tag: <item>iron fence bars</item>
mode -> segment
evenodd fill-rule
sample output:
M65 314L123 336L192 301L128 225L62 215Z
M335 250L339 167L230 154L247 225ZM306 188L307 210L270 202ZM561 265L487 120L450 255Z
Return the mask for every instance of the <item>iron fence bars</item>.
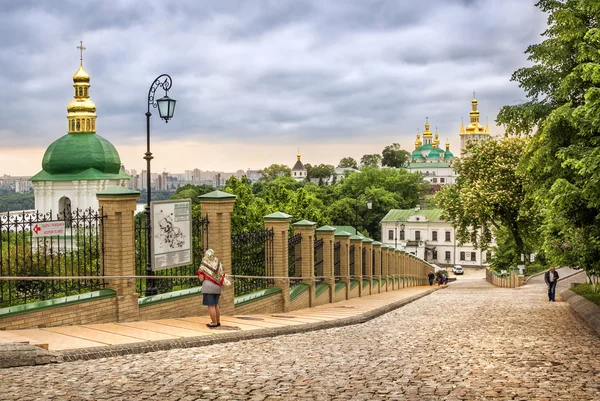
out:
M302 277L302 256L301 252L302 240L302 234L293 234L288 237L288 276L290 279L290 287L295 286L303 281L300 279L293 279L296 277Z
M98 211L90 209L73 211L68 208L54 216L51 211L46 213L34 212L7 213L0 215L0 277L52 277L65 276L74 278L66 280L20 280L0 281L0 308L40 301L99 290L106 284L100 276L104 275L103 253L104 247L102 226L104 217L102 209ZM99 279L78 279L78 276L99 277Z
M247 276L263 276L264 278L236 278L234 281L234 297L267 288L275 282L265 277L274 277L273 252L273 245L274 229L269 229L252 232L240 232L232 235L232 271L233 275Z
M334 243L334 270L335 282L336 282L340 281L341 271L341 244L339 241Z
M371 270L372 270L371 274L374 279L376 276L376 265L375 267L376 262L376 258L375 254L376 250L375 248L372 248L371 255L372 255L371 258L372 262L371 263Z
M366 247L362 247L362 254L361 258L362 264L362 275L363 280L365 279L367 275L366 256Z
M202 259L208 246L208 228L209 222L207 213L204 217L199 213L192 213L192 238L191 242L193 258L192 259L192 264L155 271L153 275L157 277L164 276L195 276L198 269L198 265ZM146 216L142 213L138 213L135 219L135 255L136 275L141 276L146 276L147 258L147 221ZM171 292L200 286L199 280L192 278L171 278L167 279L160 279L154 280L154 284L157 289L158 294ZM136 279L136 290L142 297L145 294L147 278Z
M316 239L314 242L314 270L315 284L318 284L323 281L324 272L323 267L324 267L323 254L323 239Z
M349 268L351 279L354 279L356 274L355 267L355 246L353 243L351 246L350 244L349 255Z

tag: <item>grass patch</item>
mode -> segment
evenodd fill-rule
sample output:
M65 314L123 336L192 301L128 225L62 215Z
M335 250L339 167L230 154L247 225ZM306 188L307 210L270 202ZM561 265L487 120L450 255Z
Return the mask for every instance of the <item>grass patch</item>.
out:
M596 304L600 306L600 293L593 291L593 286L587 283L585 284L580 284L570 289L579 295Z

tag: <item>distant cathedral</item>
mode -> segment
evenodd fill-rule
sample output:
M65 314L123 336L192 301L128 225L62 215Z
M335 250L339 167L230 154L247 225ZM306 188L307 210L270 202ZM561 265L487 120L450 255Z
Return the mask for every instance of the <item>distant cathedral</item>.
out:
M474 93L474 97L471 102L472 106L470 113L470 121L465 130L464 123L461 123L460 134L459 132L461 143L461 155L465 154L467 146L469 142L478 142L489 138L489 127L487 121L485 128L480 124L480 114L477 108L477 101Z
M97 192L104 190L111 186L126 186L130 176L121 170L121 160L115 147L107 140L96 134L96 106L89 97L90 77L83 67L82 58L84 48L80 41L80 67L73 76L74 98L67 106L68 133L54 142L47 148L42 161L42 170L30 179L34 188L36 210L44 213L51 211L61 213L72 210L89 208L98 209Z

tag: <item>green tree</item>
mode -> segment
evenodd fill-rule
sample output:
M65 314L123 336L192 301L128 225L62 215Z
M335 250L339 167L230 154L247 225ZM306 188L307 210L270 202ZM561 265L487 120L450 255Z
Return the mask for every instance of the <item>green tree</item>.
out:
M169 199L185 199L190 198L193 205L199 204L199 196L212 192L216 189L209 185L204 184L200 185L186 184L186 185L179 187L175 192Z
M600 2L593 0L541 0L536 5L548 15L548 29L542 34L545 38L541 43L529 46L526 51L533 66L518 69L511 78L525 90L528 100L520 104L502 107L496 122L506 125L506 133L513 135L533 135L519 169L530 178L526 188L537 209L543 213L543 247L550 262L585 268L588 274L600 274L600 165L600 35Z
M459 176L455 185L445 187L436 194L436 202L444 211L444 218L454 226L459 243L471 243L476 247L486 250L492 239L493 232L503 227L510 232L517 254L525 253L527 235L534 227L524 187L526 181L524 176L517 170L517 166L522 157L527 140L516 137L499 140L492 138L479 143L472 143L468 145L469 156L455 162L454 168Z
M335 169L333 165L321 164L320 164L316 166L312 166L308 176L311 178L317 178L321 180L321 181L327 179L335 174Z
M263 181L268 181L276 179L278 177L287 176L291 176L291 168L285 165L281 164L273 164L261 170L260 171L262 177L259 179Z
M386 146L382 152L382 165L385 166L399 168L406 167L410 159L410 153L405 150L401 149L400 144L396 143L392 143L394 144Z
M362 156L361 161L361 168L368 167L378 167L381 163L382 159L381 155L377 154L366 154Z
M337 167L340 168L351 168L358 169L358 165L356 160L354 158L350 157L345 157L340 160L340 161Z

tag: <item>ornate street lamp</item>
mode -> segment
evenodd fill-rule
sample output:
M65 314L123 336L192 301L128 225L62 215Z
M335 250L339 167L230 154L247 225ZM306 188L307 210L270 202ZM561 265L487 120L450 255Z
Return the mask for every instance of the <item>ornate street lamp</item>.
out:
M151 161L153 157L150 151L150 118L152 114L150 112L150 107L158 108L160 118L165 120L166 124L173 117L176 100L168 97L167 95L172 85L172 80L170 76L166 74L162 74L153 81L148 93L148 109L146 113L147 131L147 151L144 158L147 162L147 203L145 211L147 222L147 253L146 276L153 276L152 263L152 231L150 210L151 200ZM145 296L157 295L157 289L155 285L154 279L147 279L146 285ZM165 96L160 99L155 99L155 93L159 86L165 90Z
M364 192L364 190L362 193L357 196L356 200L355 209L355 229L357 236L358 234L358 209L359 205L358 205L360 197ZM373 205L371 200L367 200L365 204L368 210L371 210Z
M404 223L398 224L401 221L397 220L395 226L395 248L397 248L398 232L398 226L400 226L400 230L401 234L402 234L400 239L403 240L404 240L404 231L405 225Z

